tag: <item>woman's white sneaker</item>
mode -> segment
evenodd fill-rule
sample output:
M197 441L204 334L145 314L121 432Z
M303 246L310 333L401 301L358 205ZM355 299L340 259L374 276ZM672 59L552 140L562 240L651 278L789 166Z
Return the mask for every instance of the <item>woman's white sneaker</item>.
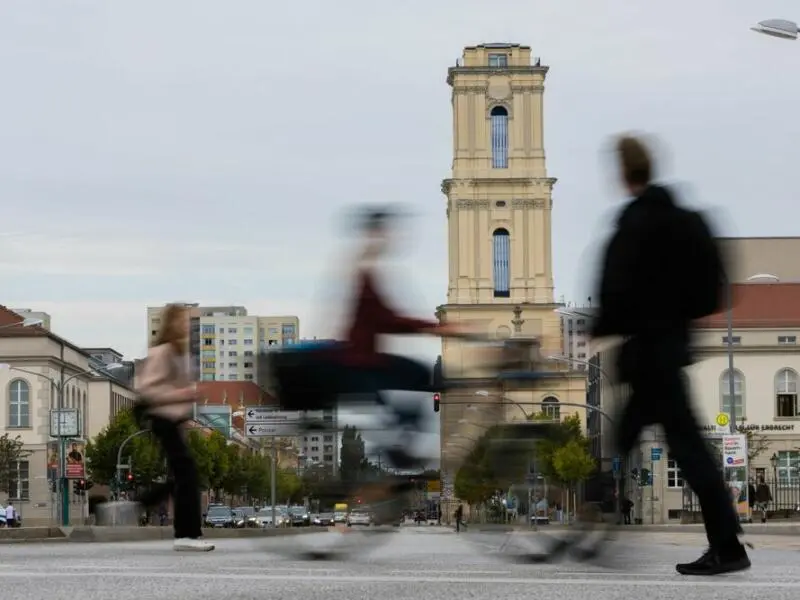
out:
M207 552L214 550L215 546L203 540L188 538L184 538L180 539L175 539L174 544L174 551L180 551Z

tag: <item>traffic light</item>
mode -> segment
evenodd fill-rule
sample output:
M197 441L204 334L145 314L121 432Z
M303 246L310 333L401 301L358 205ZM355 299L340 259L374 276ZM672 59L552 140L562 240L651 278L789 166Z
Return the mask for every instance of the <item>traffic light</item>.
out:
M639 486L645 486L652 485L652 475L650 471L646 468L642 468L639 473Z
M73 493L79 496L83 496L86 490L85 480L81 479L82 480L75 480L73 483Z
M434 412L439 412L440 410L440 394L438 393L434 393L433 398L433 402Z

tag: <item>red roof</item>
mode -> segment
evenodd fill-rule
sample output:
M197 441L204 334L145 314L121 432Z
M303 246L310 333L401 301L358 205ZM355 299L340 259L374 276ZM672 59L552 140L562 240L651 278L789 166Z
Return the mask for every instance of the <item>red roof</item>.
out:
M251 406L270 406L278 404L276 399L264 391L251 381L214 381L212 382L199 382L197 386L199 398L198 404L215 405L230 405L235 413L240 407ZM244 425L243 417L234 416L231 421L236 428L243 429Z
M800 283L745 283L733 285L733 326L738 329L757 328L800 328ZM727 327L727 312L724 311L700 320L695 324L699 329L723 329Z

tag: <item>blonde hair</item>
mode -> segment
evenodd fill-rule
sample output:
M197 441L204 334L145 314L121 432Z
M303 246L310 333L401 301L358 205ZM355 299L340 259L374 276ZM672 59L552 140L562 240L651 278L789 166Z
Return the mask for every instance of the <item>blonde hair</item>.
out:
M643 142L639 138L629 135L618 138L616 148L623 177L627 184L636 186L649 184L653 176L653 167L651 153Z
M185 306L178 304L167 304L161 315L161 326L153 343L153 347L165 344L170 344L177 353L182 355L188 352L188 340L185 332L181 331L178 324L180 320L188 318L188 310Z

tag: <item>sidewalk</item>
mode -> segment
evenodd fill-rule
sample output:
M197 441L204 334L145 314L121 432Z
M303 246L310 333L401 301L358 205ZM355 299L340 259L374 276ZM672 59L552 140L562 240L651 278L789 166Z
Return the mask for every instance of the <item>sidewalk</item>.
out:
M783 535L800 536L800 521L776 521L763 524L759 523L741 524L746 535ZM654 532L677 533L704 533L704 524L679 524L650 525L648 524L621 526L619 532ZM467 529L472 532L537 531L533 526L519 525L481 524L470 524ZM556 531L569 529L568 525L552 524L550 525L540 525L538 529L542 531ZM454 526L449 527L454 530Z
M9 529L0 529L0 544L9 543L40 542L117 542L150 541L173 539L173 527L151 526L147 527L129 526L104 527L100 526L87 526L85 527L25 527ZM312 527L297 528L259 529L254 528L238 529L203 529L203 537L210 539L233 538L251 538L272 537L318 533L323 529Z

